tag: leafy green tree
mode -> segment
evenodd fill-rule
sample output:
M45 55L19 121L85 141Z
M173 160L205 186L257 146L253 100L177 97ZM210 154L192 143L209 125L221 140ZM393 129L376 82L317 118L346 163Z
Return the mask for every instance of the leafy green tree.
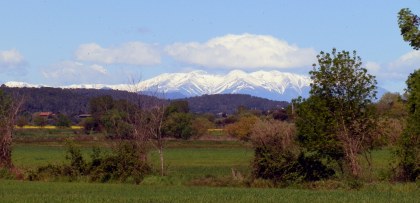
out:
M101 96L93 98L89 101L89 110L92 116L92 117L94 124L90 126L94 127L93 131L101 131L103 127L101 120L104 114L108 111L112 109L114 105L114 101L112 97L108 95L104 96Z
M128 121L129 113L122 110L114 108L109 110L103 114L100 120L100 122L103 127L106 134L111 137L121 139L121 138L126 139L131 137L132 129L132 127Z
M420 113L419 109L420 103L420 70L415 70L408 78L406 82L407 86L406 92L408 107L408 113L407 126L401 137L397 152L398 162L398 166L395 174L400 180L409 181L413 181L417 180L420 174L420 124ZM420 18L412 13L409 8L402 8L398 14L398 22L404 41L408 41L415 50L420 50L420 32L419 28L420 24Z
M416 50L420 50L420 32L419 28L420 24L420 18L416 15L412 14L411 10L407 8L404 8L399 11L398 16L398 22L400 30L404 40L405 41L409 42L412 47Z
M197 136L197 137L205 135L209 134L208 133L208 129L214 128L215 126L213 122L209 121L209 119L205 117L197 117L193 119L191 125L193 136Z
M188 101L180 100L176 101L173 101L166 107L165 114L166 117L173 113L188 113L189 111L189 106Z
M407 84L407 89L406 89L408 97L407 99L408 107L408 113L407 126L400 140L400 145L397 152L397 155L399 159L397 175L400 180L410 181L414 181L419 178L420 174L420 107L420 70L416 70L415 72L411 74L406 82Z
M56 118L56 120L55 125L59 127L70 127L72 123L68 116L64 114L58 114Z
M123 139L127 139L132 137L133 125L133 120L139 110L139 107L137 107L128 101L122 99L118 100L114 100L111 96L102 96L94 98L90 101L90 108L93 120L93 124L91 121L86 123L88 128L93 128L97 131L104 131L109 137Z
M383 117L401 119L406 117L407 115L407 111L404 104L403 100L400 94L398 93L385 93L381 98L376 105L377 113L378 111L379 116Z
M376 127L376 119L372 103L376 96L376 81L373 75L368 74L366 68L362 67L361 59L354 50L353 55L346 51L338 52L334 48L331 54L322 52L317 56L318 60L318 65L314 64L313 69L310 74L313 81L311 85L310 98L306 100L298 100L297 118L296 123L298 131L298 138L300 143L310 154L324 158L331 161L335 161L341 166L346 166L349 170L351 176L356 177L360 175L361 169L358 158L358 154L368 154L373 134ZM368 159L369 156L364 156Z
M193 131L192 124L193 118L191 114L185 113L180 113L177 112L170 114L168 118L164 121L163 126L163 130L165 135L172 136L176 138L187 139L188 139L193 135Z

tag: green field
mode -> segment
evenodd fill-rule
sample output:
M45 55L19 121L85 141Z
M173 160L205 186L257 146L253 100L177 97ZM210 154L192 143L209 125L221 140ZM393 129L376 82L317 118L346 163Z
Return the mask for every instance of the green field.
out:
M249 176L253 154L252 150L247 144L236 141L175 141L171 140L166 142L165 158L167 169L167 176L159 177L157 172L146 177L140 185L117 183L91 183L82 180L75 182L35 182L11 180L0 180L0 202L417 202L420 198L420 191L416 183L406 184L392 184L388 182L381 182L381 174L386 173L390 158L390 150L378 150L373 152L374 168L373 172L369 174L371 182L366 184L359 190L350 190L343 187L334 187L344 183L329 181L316 183L325 187L313 187L302 185L296 185L285 188L251 188L241 185L234 187L225 183L232 180L232 168L245 176ZM107 151L109 142L100 137L89 139L80 139L77 134L72 136L68 133L49 134L49 139L45 139L41 131L32 134L21 132L14 145L13 160L16 166L24 170L34 169L39 166L50 164L61 164L66 162L65 155L64 138L72 137L81 149L86 158L90 156L92 146L99 146ZM208 187L206 179L215 180L226 180L223 184L231 187ZM150 157L153 167L158 168L157 152L152 151Z
M282 189L235 188L219 187L197 187L175 186L152 186L124 184L71 183L55 182L36 182L4 181L0 181L0 194L1 202L418 202L419 198L419 193L414 184L396 185L379 185L367 186L362 190L358 191L336 190L324 190Z

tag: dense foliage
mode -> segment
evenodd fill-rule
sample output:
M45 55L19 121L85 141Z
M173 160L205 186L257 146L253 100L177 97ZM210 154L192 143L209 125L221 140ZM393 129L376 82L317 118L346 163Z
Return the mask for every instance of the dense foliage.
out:
M314 63L314 70L309 72L313 81L311 85L310 98L306 100L298 100L297 115L296 125L298 130L298 138L301 145L311 156L315 155L330 161L334 161L343 169L348 170L348 174L354 177L358 177L361 173L361 168L357 155L367 153L371 145L373 136L376 129L376 119L372 104L376 94L376 81L373 75L368 74L366 69L362 67L361 59L354 51L352 55L348 51L337 52L334 48L331 54L322 52L317 56L318 60L318 66Z
M18 92L26 97L26 102L22 108L23 112L30 114L49 111L55 113L61 113L68 116L72 119L77 115L89 112L89 103L92 98L109 95L116 100L123 99L135 103L139 101L139 97L137 94L124 91L98 89L67 89L43 87L41 88L9 88L2 85L1 89L8 93ZM233 114L238 106L244 106L250 109L255 109L263 111L278 108L286 107L289 102L279 101L274 101L248 95L234 94L224 94L222 95L206 95L178 100L173 101L181 101L180 106L184 102L188 102L188 111L194 113L210 113L214 114L221 113ZM157 98L145 95L139 95L143 105L147 107L157 102Z
M416 15L412 14L412 13L409 8L404 8L399 11L398 16L398 22L400 30L404 40L405 41L409 42L412 47L417 50L420 49L420 32L419 28L420 24L420 18Z
M281 184L285 185L298 182L307 181L315 181L327 178L334 174L332 170L323 165L320 160L304 156L296 143L295 135L296 136L294 124L273 120L261 120L256 123L252 131L251 139L254 149L255 156L253 162L253 175L255 178L259 178L272 180L275 184Z
M25 96L25 102L22 108L22 112L32 114L38 112L51 112L64 114L72 118L80 114L87 113L89 110L89 103L92 98L108 95L117 100L123 99L135 103L138 98L138 94L123 91L100 89L66 89L45 87L37 88L11 88L3 86L0 88L7 93L12 94L18 93ZM146 95L140 95L144 105L152 103L157 99Z
M290 103L283 101L274 101L248 95L238 94L218 94L216 95L205 95L197 97L193 97L185 99L189 103L190 111L196 113L211 113L215 114L222 113L233 114L239 106L243 106L249 109L255 109L263 111L278 108L283 108L287 107Z
M401 137L397 153L398 159L397 178L403 180L414 181L420 177L420 110L420 70L416 70L415 72L410 75L407 81L407 99L408 113L407 126L404 131Z
M138 158L140 153L143 153L131 142L122 142L114 147L111 154L105 154L100 152L99 148L94 148L91 156L91 160L87 161L83 156L80 150L70 143L68 143L68 146L66 158L69 162L68 164L58 165L50 165L38 167L36 171L32 171L28 176L29 180L45 180L65 178L70 181L72 181L83 178L87 178L89 181L98 182L105 182L114 181L125 182L129 181L138 184L142 181L145 176L151 172L151 168L148 163Z

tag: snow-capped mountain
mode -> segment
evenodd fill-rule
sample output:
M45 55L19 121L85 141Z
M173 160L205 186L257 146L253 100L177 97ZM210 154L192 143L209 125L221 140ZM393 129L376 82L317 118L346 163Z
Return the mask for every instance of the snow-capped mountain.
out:
M110 89L147 92L163 92L167 98L177 98L199 96L206 94L246 94L274 100L283 100L288 101L299 96L307 97L310 88L309 86L311 81L309 77L296 74L273 71L259 71L248 73L238 70L234 70L225 75L210 74L204 71L199 70L186 73L166 73L141 82L135 85L120 84L118 85L92 84L61 86L61 88L82 88L105 89ZM8 82L4 84L10 87L46 87L46 85L36 85L20 82Z
M194 71L187 73L181 73L163 74L145 81L139 83L139 87L142 91L163 92L169 97L185 97L198 96L206 94L246 94L274 100L284 100L288 101L299 96L307 96L311 80L305 76L289 73L285 73L277 71L260 71L248 73L238 70L234 70L225 75L219 75L209 74L204 71Z

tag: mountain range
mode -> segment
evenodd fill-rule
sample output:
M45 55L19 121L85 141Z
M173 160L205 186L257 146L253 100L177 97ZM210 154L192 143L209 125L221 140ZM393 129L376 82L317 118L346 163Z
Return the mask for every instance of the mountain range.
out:
M258 71L249 73L239 70L234 70L225 75L212 74L199 70L183 73L165 73L144 81L134 84L119 84L115 85L97 84L86 84L62 86L60 88L108 89L141 92L148 94L160 93L164 93L165 98L172 99L177 99L204 95L223 94L246 94L267 99L281 101L288 101L299 96L307 97L309 94L311 80L309 77L297 74L274 71ZM47 87L44 85L35 85L22 82L8 82L4 84L9 87ZM378 88L378 97L380 97L386 90Z

